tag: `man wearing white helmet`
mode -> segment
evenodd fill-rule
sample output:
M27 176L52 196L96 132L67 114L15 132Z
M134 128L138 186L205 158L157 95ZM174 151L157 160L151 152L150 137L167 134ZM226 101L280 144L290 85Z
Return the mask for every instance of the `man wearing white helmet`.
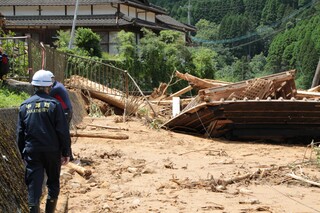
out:
M53 83L49 95L53 97L59 101L64 111L69 127L70 127L70 123L72 119L73 111L71 101L67 90L62 83L56 80L54 74L50 71L48 71L48 72L51 77ZM72 150L70 150L70 161L73 161L74 159L72 152Z
M72 118L73 111L72 110L72 105L67 90L62 83L56 80L54 74L50 71L48 71L51 76L53 84L52 83L52 88L49 94L53 97L57 99L61 104L66 116L69 125Z
M48 95L52 85L51 76L47 71L39 70L33 76L31 84L34 86L35 94L23 102L20 107L18 116L17 139L18 146L22 157L26 164L25 180L28 190L28 202L30 213L40 213L40 199L42 192L42 185L44 177L44 172L46 172L48 178L46 184L48 188L48 194L45 213L54 213L60 189L60 173L61 165L69 163L70 149L70 134L67 122L62 108L60 102Z

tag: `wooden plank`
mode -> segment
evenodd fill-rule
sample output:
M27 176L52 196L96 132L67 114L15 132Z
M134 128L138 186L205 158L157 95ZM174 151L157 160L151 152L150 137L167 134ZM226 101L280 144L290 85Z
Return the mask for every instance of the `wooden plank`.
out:
M193 87L189 85L189 86L182 89L173 94L166 98L165 99L165 100L169 100L173 98L174 97L179 97L181 95L186 93L187 92L191 91L193 88Z
M198 94L201 95L207 95L215 97L216 96L215 100L220 100L223 96L226 100L227 97L231 95L232 92L244 90L248 85L252 83L256 79L251 79L249 80L235 83L223 86L207 89L200 90ZM280 84L285 81L292 81L293 78L294 80L295 70L290 70L292 71L288 71L263 77L260 78L262 79L274 82L275 88L278 84L278 82L282 82ZM289 84L292 85L292 83Z

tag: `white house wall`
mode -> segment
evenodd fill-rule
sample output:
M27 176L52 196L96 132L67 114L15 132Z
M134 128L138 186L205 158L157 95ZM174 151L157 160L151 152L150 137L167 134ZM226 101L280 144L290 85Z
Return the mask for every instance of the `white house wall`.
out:
M117 12L117 8L112 7L110 3L109 5L94 5L93 8L93 15L99 15L114 14Z
M120 12L128 16L129 14L129 7L125 5L120 5Z
M129 17L137 18L136 17L136 8L132 7L129 7Z
M142 10L136 9L138 8L131 7L124 5L120 5L120 12L121 12L126 15L130 17L138 18L140 19L149 21L155 23L155 13L151 12L147 12Z
M41 6L41 15L65 15L65 7L63 6Z
M155 13L149 12L147 12L147 21L155 23Z
M77 15L91 15L91 8L90 4L89 6L83 5L85 6L78 6L78 11ZM74 15L75 7L76 6L68 6L67 9L67 15Z
M5 16L12 16L13 14L13 7L5 6L4 7L0 7L0 13Z
M17 6L16 5L15 10L17 16L30 15L39 15L39 7L37 6Z
M144 20L146 20L146 11L144 10L137 9L137 18Z

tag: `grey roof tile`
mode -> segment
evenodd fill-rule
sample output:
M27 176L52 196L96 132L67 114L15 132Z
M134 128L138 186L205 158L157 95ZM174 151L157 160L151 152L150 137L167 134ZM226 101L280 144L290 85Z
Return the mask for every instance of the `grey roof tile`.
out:
M73 16L7 16L6 19L6 26L72 26L73 18ZM77 26L116 26L131 25L132 23L126 20L119 18L121 19L116 19L116 15L102 15L100 16L77 16Z
M179 28L183 30L194 31L196 31L196 28L192 26L184 24L167 15L157 15L156 18L158 21L164 23L166 25L172 26L174 28Z
M0 0L0 6L8 6L17 5L23 6L42 5L75 5L76 1L77 0ZM79 0L79 4L82 5L100 4L113 3L120 3L125 1L123 0Z

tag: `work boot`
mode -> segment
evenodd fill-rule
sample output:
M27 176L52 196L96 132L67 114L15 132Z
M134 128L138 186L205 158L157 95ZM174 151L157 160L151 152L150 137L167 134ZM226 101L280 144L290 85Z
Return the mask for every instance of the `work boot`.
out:
M57 199L47 199L46 203L45 212L46 213L54 213L55 211L55 210L57 203Z
M40 213L40 206L39 205L37 206L29 206L29 212L32 213Z

